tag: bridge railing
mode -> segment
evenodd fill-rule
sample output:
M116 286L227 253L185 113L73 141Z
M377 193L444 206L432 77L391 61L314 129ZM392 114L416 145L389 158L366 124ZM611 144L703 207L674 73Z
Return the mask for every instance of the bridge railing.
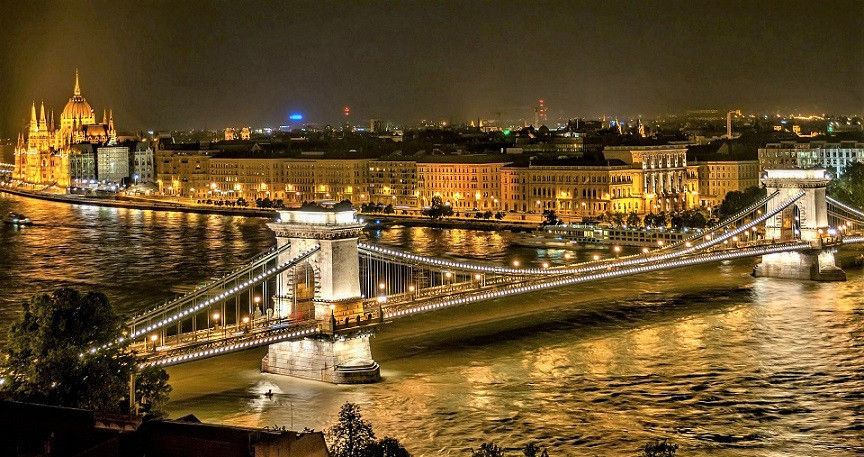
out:
M134 316L127 321L127 325L131 327L141 324L154 316L158 315L208 294L211 290L224 288L229 283L240 277L245 275L254 270L260 268L267 263L276 259L281 254L289 249L290 245L287 244L281 247L272 246L269 250L254 257L243 265L202 286L198 286L193 290L185 294L170 300L156 307Z
M826 202L831 205L833 205L859 217L864 219L864 210L858 209L844 203L831 197L826 196Z
M715 225L704 230L699 233L675 243L664 246L665 250L673 249L702 238L707 233L713 233L721 230L737 222L756 211L767 204L770 200L779 195L779 190L770 194L731 216L719 222Z
M453 268L461 270L519 276L531 275L546 276L565 274L583 273L605 269L610 265L626 262L627 266L679 257L708 248L731 238L749 229L775 215L805 195L803 191L785 201L772 211L767 212L745 224L721 235L690 246L682 250L651 251L647 254L641 254L578 264L575 266L544 269L531 268L521 269L490 266L444 260L421 256L392 249L366 244L359 244L360 250L384 256L445 268ZM755 203L750 208L756 207ZM772 197L777 194L773 192ZM704 236L700 234L698 238Z
M758 256L774 253L806 250L811 249L810 244L796 240L772 244L768 241L762 240L762 245L740 249L731 249L714 252L700 252L691 256L647 264L622 267L610 267L604 270L583 274L567 275L555 278L543 277L535 277L529 281L515 284L506 285L496 289L479 291L461 296L450 296L418 303L406 303L385 307L385 319L392 319L453 306L459 306L465 304L556 287L650 272L659 270L683 267L711 262Z
M147 319L140 319L130 324L130 338L136 338L148 332L161 329L169 325L173 325L186 318L194 318L194 314L201 309L230 298L247 290L251 287L280 273L296 265L320 249L320 245L316 245L283 263L275 266L252 277L217 295L201 301L193 300L186 300L180 304L176 304L156 314L151 313ZM199 294L196 298L204 298ZM153 319L161 319L154 323ZM262 267L259 264L256 268Z

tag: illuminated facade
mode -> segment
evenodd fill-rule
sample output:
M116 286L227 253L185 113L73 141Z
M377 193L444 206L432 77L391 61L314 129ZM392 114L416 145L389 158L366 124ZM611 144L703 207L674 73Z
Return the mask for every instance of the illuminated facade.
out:
M604 149L604 155L607 160L621 160L640 172L638 178L644 208L653 213L678 211L694 207L699 198L690 191L686 151L685 147L665 146L624 146L608 147Z
M511 161L505 156L486 156L431 156L417 161L418 197L419 205L425 207L430 205L433 197L440 197L444 204L451 206L456 211L500 211L503 207L501 192L501 169Z
M758 186L760 177L759 161L741 161L727 160L725 161L706 161L693 163L698 169L699 202L700 206L714 207L720 204L728 193L732 191L743 191L749 187Z
M629 160L611 159L591 162L585 159L532 159L496 154L361 158L329 157L323 153L308 152L292 157L267 156L266 151L257 150L258 158L212 150L190 150L176 144L177 149L160 151L158 160L160 189L164 194L203 199L245 199L250 202L260 199L281 200L286 205L325 200L339 201L348 200L357 205L368 203L389 204L401 210L416 210L430 206L433 198L438 197L457 213L468 214L479 211L539 214L548 209L568 218L594 218L610 212L640 214L666 212L716 205L730 190L742 190L758 183L758 164L753 161L686 162L686 150L667 146L644 149L624 148L620 150Z
M864 160L864 143L853 141L846 141L831 143L823 141L816 141L804 143L790 142L770 143L758 150L759 164L762 170L777 168L813 168L820 167L826 169L835 176L840 176L844 168L850 164Z
M572 217L595 217L608 212L643 212L643 205L637 179L639 173L622 162L616 161L612 163L533 163L523 166L512 164L505 167L502 174L502 191L505 211L541 213L546 210L554 210L559 216Z
M374 160L369 162L368 173L369 178L368 187L371 202L387 204L412 208L420 207L420 191L418 187L417 172L418 165L416 161L408 160Z
M81 93L77 70L76 72L74 91L61 114L59 127L55 125L53 112L47 117L43 102L40 108L38 118L35 103L31 106L31 118L27 136L20 135L15 150L15 171L12 178L21 181L48 186L69 187L72 181L71 156L82 150L72 146L85 143L94 144L116 143L117 136L112 115L105 112L101 123L96 122L93 110ZM87 157L77 161L79 166L88 162Z

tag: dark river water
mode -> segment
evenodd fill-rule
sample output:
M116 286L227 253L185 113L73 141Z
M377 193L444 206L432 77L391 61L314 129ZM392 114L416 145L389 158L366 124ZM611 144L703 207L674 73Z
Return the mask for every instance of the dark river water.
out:
M513 450L533 440L549 448L551 455L634 456L650 437L668 437L681 446L678 456L842 456L860 454L864 444L864 277L858 269L848 269L848 283L817 283L751 278L749 260L559 289L431 313L387 324L372 342L385 381L371 386L334 386L259 373L263 348L168 369L175 390L168 410L173 417L194 412L201 420L256 427L271 426L325 428L345 401L359 403L379 435L397 436L416 455L468 455L468 449L490 440ZM19 303L34 293L66 285L104 291L121 313L150 307L180 291L243 263L275 241L261 219L89 207L43 202L0 194L0 215L12 210L28 214L37 225L19 229L0 227L0 333L19 312ZM367 234L368 240L424 254L479 259L508 264L517 259L526 265L562 261L564 251L515 248L509 242L518 234L417 228L394 228ZM606 249L571 251L575 259L610 254ZM261 395L272 389L272 399Z

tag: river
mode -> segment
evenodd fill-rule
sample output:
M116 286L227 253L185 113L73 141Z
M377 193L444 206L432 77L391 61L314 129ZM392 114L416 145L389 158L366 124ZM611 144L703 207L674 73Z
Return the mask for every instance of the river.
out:
M678 456L847 456L864 449L864 274L850 268L848 283L810 283L749 277L752 261L748 260L558 289L426 314L385 325L372 344L385 381L371 386L334 386L259 373L258 369L264 348L169 368L174 391L168 409L172 417L192 413L205 421L257 427L274 426L322 429L331 423L344 401L359 403L379 435L397 436L415 455L468 456L468 449L490 440L513 450L533 440L549 448L550 455L633 456L650 437L668 437L681 446ZM0 333L20 311L20 302L34 293L65 285L103 291L121 313L150 307L182 290L241 264L274 242L262 219L91 207L48 202L0 194L0 215L12 210L28 214L37 224L19 229L0 227ZM513 233L415 228L392 228L364 235L367 241L398 247L422 254L476 258L508 264L517 258L525 265L562 262L564 252L510 247ZM572 251L577 259L610 252L600 249Z

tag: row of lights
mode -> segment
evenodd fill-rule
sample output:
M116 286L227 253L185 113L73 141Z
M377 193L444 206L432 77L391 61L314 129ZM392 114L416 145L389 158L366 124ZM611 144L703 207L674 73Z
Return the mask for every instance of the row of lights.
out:
M431 264L438 266L446 266L463 269L486 271L501 273L536 274L563 274L589 272L603 267L594 266L579 268L548 270L549 264L544 262L542 270L532 269L521 270L498 267L491 267L446 261L383 248L377 246L360 243L360 248ZM684 242L686 249L682 251L671 252L661 256L652 258L651 261L664 260L682 256L723 242L734 236L751 228L778 213L804 195L803 191L789 199L771 213L765 214L745 225L712 240L711 234L705 235L705 241L694 248L690 240ZM636 256L631 256L631 260L626 260L615 265L630 265L644 261L644 257ZM621 251L621 247L616 245L612 247L617 256ZM517 260L513 260L513 266L518 267L521 263ZM746 215L753 211L749 209L738 214ZM594 255L592 260L596 261L600 260L600 255ZM663 241L658 239L658 246L662 247ZM643 254L647 254L648 247L642 249ZM739 217L732 220L733 222L741 217Z
M859 216L864 217L864 213L862 211L847 205L841 202L830 197L826 197L827 201L848 211Z
M709 233L713 233L717 231L721 228L725 227L741 219L747 215L752 213L772 199L781 192L776 191L770 195L769 195L731 217L706 230ZM700 233L684 240L684 244L691 242L701 237ZM672 248L682 245L678 243L667 247Z
M678 260L664 264L654 264L611 272L607 272L538 284L500 291L486 293L438 303L419 306L385 314L384 318L396 318L421 312L496 298L516 294L573 284L648 272L670 268L674 268L718 261L769 254L777 252L788 252L808 248L810 245L792 244L784 246L763 247L735 252L709 255L690 259Z
M257 268L259 263L265 263L271 260L289 248L291 244L286 244L281 247L274 247L255 258L245 265L227 274L213 282L208 286L194 290L184 295L171 300L160 306L150 309L135 317L129 320L128 326L133 326L139 321L143 320L149 315L156 314L161 310L170 306L175 306L180 302L188 301L205 291L223 282L223 281L232 279L231 277L239 275L251 269Z
M360 243L360 248L431 264L437 266L443 266L471 270L490 271L498 273L537 274L564 274L588 272L603 268L602 266L592 266L577 268L547 270L549 266L548 262L543 262L543 269L528 269L522 270L516 269L520 264L519 259L512 262L514 269L498 267L491 267L446 261L383 248L377 246ZM726 234L710 242L712 238L710 234L705 236L706 243L701 244L694 248L689 240L683 244L688 248L683 251L671 252L662 256L652 258L651 261L662 260L678 257L715 245L745 230L775 214L779 211L763 216L747 225ZM630 256L629 259L615 265L630 265L642 262L646 259L640 256ZM799 198L805 192L801 193L781 206L781 210ZM621 251L621 247L616 245L612 248L617 256ZM593 261L600 261L600 255L593 255ZM642 249L643 254L648 254L648 247ZM658 246L662 247L663 241L658 239Z
M187 310L181 311L174 315L164 319L141 330L132 333L131 337L134 338L153 330L158 329L202 308L229 297L235 293L243 290L253 284L285 269L290 267L308 256L319 249L320 245L315 245L292 259L261 274L212 298L206 300Z
M187 354L172 357L153 362L141 364L141 368L151 365L165 366L181 362L189 361L205 357L212 356L236 350L241 350L253 347L298 337L302 337L313 334L319 333L321 329L317 328L307 329L286 334L260 338L253 340L241 343L229 345L213 349L209 349Z

